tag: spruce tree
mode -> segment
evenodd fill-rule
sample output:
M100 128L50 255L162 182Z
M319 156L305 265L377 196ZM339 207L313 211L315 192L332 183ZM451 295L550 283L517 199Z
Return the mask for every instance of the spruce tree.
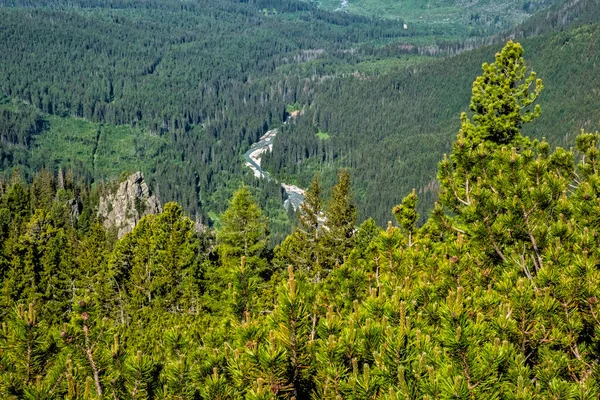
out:
M268 232L267 221L260 208L256 203L247 186L243 186L234 193L227 209L220 217L221 226L217 233L217 250L223 264L234 265L239 265L242 256L246 258L246 263L257 272L263 272L266 267L262 257L268 242Z
M192 314L198 312L200 307L201 289L201 275L198 260L199 241L194 231L193 223L189 218L184 216L181 207L174 203L167 203L160 215L149 215L143 218L132 231L120 240L111 255L107 273L99 271L99 276L105 276L105 284L99 286L103 292L102 298L106 301L103 305L118 322L125 323L133 321L141 325L159 323L153 316L154 313L181 313Z
M324 253L323 202L321 196L322 190L318 174L313 180L310 187L307 192L298 212L298 225L292 234L286 238L282 244L276 248L276 262L282 266L293 265L300 271L305 272L312 276L322 273L322 267L324 260Z
M345 258L350 252L354 243L355 226L357 217L357 209L352 199L350 175L347 169L341 169L338 173L338 179L337 184L331 189L331 200L329 201L325 215L326 242L329 249L327 266L331 268L337 263L342 264Z
M93 224L87 234L82 238L76 249L76 265L84 272L78 278L75 283L77 297L89 297L93 301L100 306L101 312L103 317L109 317L111 310L109 305L114 295L112 291L114 284L108 270L109 245L106 232L100 224Z
M298 217L300 228L308 235L315 235L319 228L320 224L320 219L322 218L323 204L321 196L322 189L320 183L320 179L317 174L313 179L309 188L305 195L304 200L300 207L300 211Z
M246 186L243 186L233 194L228 208L220 217L221 226L217 233L217 242L216 251L219 256L219 265L212 270L207 270L207 277L212 283L208 296L207 302L217 302L212 304L215 310L223 311L222 304L228 304L230 310L236 319L240 320L245 312L254 311L254 307L258 304L258 295L261 289L262 279L268 278L268 265L265 258L265 253L268 240L268 229L267 220Z

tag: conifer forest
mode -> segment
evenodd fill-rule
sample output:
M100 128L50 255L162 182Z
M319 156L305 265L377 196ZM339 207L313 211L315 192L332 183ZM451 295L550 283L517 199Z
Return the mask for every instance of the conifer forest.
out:
M600 391L600 0L459 1L305 0L0 0L0 399L386 400L439 399L599 399Z

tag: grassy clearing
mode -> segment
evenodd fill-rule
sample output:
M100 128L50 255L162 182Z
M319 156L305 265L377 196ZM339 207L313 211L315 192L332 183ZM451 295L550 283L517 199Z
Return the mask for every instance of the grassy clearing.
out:
M35 138L26 155L27 165L36 170L43 168L54 170L59 167L75 169L95 179L117 178L124 170L131 171L149 171L154 169L159 156L169 145L168 139L150 133L145 129L124 125L117 126L94 123L83 119L71 117L63 117L41 114L47 123L47 128ZM31 106L15 101L2 101L0 107L17 111Z
M53 116L45 116L48 123L48 129L36 138L30 151L30 162L34 165L38 165L46 168L53 169L59 166L73 167L86 166L91 166L93 159L93 149L95 145L98 131L98 127L86 121L73 118L64 118ZM86 168L90 173L92 168Z
M166 138L151 134L146 131L139 130L128 126L105 126L100 129L102 130L95 155L95 174L97 177L104 176L115 176L119 174L124 170L143 170L153 169L157 159L162 149L169 145Z
M326 140L330 139L330 134L320 130L314 135L321 140Z
M343 11L361 15L403 20L411 30L411 24L418 23L441 26L462 26L466 32L467 28L482 29L501 29L521 22L534 12L558 2L555 0L550 0L534 2L519 0L475 0L471 1L459 0L349 0L342 7L342 0L307 0L323 9L331 11Z

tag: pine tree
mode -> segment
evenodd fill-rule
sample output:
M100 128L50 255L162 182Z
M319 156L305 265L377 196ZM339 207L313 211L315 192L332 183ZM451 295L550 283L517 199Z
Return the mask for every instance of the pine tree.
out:
M321 189L318 174L313 180L309 189L305 195L304 201L301 205L298 214L298 225L292 234L286 238L282 244L276 248L275 252L277 258L274 262L282 266L293 265L300 271L307 272L309 275L314 276L321 274L324 254L323 203L321 197Z
M490 65L484 64L484 74L474 82L472 108L475 112L473 124L464 114L462 120L462 128L454 145L450 161L446 158L440 164L438 175L441 184L440 203L454 213L453 223L441 222L456 232L467 233L471 239L478 241L492 261L513 262L520 266L526 276L530 277L543 266L542 254L547 238L547 225L558 216L555 208L566 191L574 170L572 153L559 148L553 154L549 154L549 145L545 142L532 142L520 134L521 125L531 121L541 113L539 106L533 111L526 110L538 96L542 88L541 80L536 80L535 73L524 79L526 67L522 58L522 47L510 41L496 57L496 62ZM529 89L535 80L535 90L529 94Z
M520 139L521 134L520 130L523 124L531 122L540 115L541 109L538 104L531 111L530 106L536 101L543 88L541 79L537 79L534 71L525 78L527 68L523 58L523 49L520 44L509 41L500 52L496 54L495 62L491 64L483 63L483 74L477 78L473 84L470 108L474 113L472 123L464 113L461 118L463 123L462 130L468 144L475 146L485 140L501 145L509 144Z
M231 268L229 277L230 281L230 302L232 314L240 321L247 313L256 312L259 294L259 289L261 281L257 274L251 268L247 266L245 256L242 256L239 268Z
M380 229L377 224L373 218L370 218L361 223L356 233L356 241L354 249L360 253L364 253L369 247L370 243L380 234Z
M2 323L2 330L0 334L0 396L7 399L26 398L49 398L58 395L56 387L60 380L60 364L57 369L53 363L59 351L47 325L38 319L32 303L27 310L22 304L12 310L10 317Z
M327 267L332 268L336 263L343 264L345 257L349 254L354 242L355 227L357 216L357 210L355 205L352 200L350 176L348 170L342 169L338 173L338 183L332 188L331 195L331 199L328 205L325 215L326 242L330 251L328 255L328 262Z
M196 387L190 383L194 378L195 369L192 362L194 355L195 344L187 336L184 327L178 327L167 330L164 334L163 339L164 347L163 352L165 358L162 364L164 365L160 372L160 381L162 385L161 390L160 397L171 399L195 399L197 390Z
M87 299L80 299L74 303L70 322L63 325L60 335L62 341L63 351L72 361L74 369L85 378L74 382L75 386L74 391L82 393L89 398L102 398L106 385L105 377L109 371L111 358L110 346L113 339L113 328L108 320L98 318L98 307Z
M270 317L271 322L274 327L274 336L278 342L286 351L287 366L286 383L282 386L275 389L287 398L305 399L310 392L312 384L310 377L310 368L312 361L313 331L309 309L309 305L306 299L307 292L301 291L299 283L295 278L292 267L288 267L288 284L280 286L277 308Z
M315 361L316 369L314 398L325 399L335 399L342 398L342 387L344 382L348 377L348 369L346 365L344 343L339 337L342 329L342 319L334 313L331 307L327 310L325 317L320 319L317 328L318 337L322 339L316 342Z
M157 369L153 360L139 351L129 356L124 364L125 376L125 385L128 397L134 400L142 400L154 398L154 393L159 382L157 379Z
M408 236L408 247L412 246L413 242L412 237L416 230L418 221L420 217L416 209L418 198L414 189L411 193L402 200L402 203L393 208L393 212L399 225L403 230L404 234Z
M379 276L381 272L380 268L395 275L401 272L398 270L403 249L406 244L406 240L401 233L399 228L392 226L390 221L386 230L381 232L373 241L373 249L376 254L372 255L376 260L376 277L377 287L380 288Z
M246 186L242 186L239 190L235 192L227 210L220 217L221 226L217 233L217 251L224 265L239 265L243 255L246 259L246 263L258 273L262 273L267 266L261 258L268 242L268 234L267 221Z
M220 374L216 366L213 370L213 374L209 376L205 379L204 385L199 389L203 399L226 400L231 400L235 399L234 392L224 376Z

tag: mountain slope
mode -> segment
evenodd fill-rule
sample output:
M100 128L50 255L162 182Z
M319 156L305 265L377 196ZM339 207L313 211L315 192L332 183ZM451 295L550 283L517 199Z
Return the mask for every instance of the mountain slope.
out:
M214 221L235 188L242 182L257 188L262 204L285 226L289 218L280 206L283 194L275 184L255 180L243 167L242 154L267 130L279 127L286 118L286 107L295 103L311 106L297 124L305 132L294 135L287 154L274 153L271 168L277 175L291 174L291 181L306 186L315 171L324 168L326 183L333 184L334 169L344 165L355 168L358 194L363 215L372 214L385 221L388 207L413 186L420 188L429 205L436 190L425 189L432 180L438 156L447 149L456 129L456 113L466 107L469 83L478 71L477 67L487 56L482 51L441 62L437 56L464 51L490 39L486 36L462 42L466 32L440 24L415 24L406 29L397 21L373 19L345 13L328 13L309 4L292 0L213 1L201 0L197 2L121 0L65 1L0 0L0 51L3 55L0 88L22 108L40 110L48 123L36 130L25 146L3 141L2 167L5 175L18 166L29 176L40 167L55 171L58 167L73 168L90 183L116 177L122 170L141 171L158 189L163 200L176 200L200 219ZM544 15L575 14L572 9L591 14L588 0L553 8ZM396 192L393 196L376 190L378 173L384 175L379 184ZM380 145L380 153L371 152Z
M400 19L404 21L410 26L414 24L434 24L449 27L453 27L471 35L489 33L509 28L523 21L532 15L562 1L563 0L535 0L531 1L513 0L477 0L473 1L457 0L405 0L401 1L389 0L307 0L325 10L358 14L393 19Z
M245 178L241 154L272 125L282 124L286 104L292 103L303 82L278 71L280 67L322 58L335 63L362 60L364 51L351 51L364 44L367 50L387 41L420 38L427 41L434 40L435 29L407 32L391 21L372 21L367 18L326 13L300 2L266 0L239 2L225 0L192 2L119 0L71 1L51 0L32 3L25 0L0 0L0 52L3 56L0 78L0 90L28 110L31 105L48 117L47 129L37 133L28 145L33 151L23 152L6 141L5 174L16 166L34 171L40 169L73 168L90 182L117 177L122 170L134 171L141 169L159 189L163 200L177 200L189 211L203 220L222 211L232 191L245 179L250 184L259 186L280 207L282 195L277 188Z
M306 187L315 172L323 172L325 182L332 184L335 170L340 166L351 167L362 216L374 216L381 224L390 218L389 209L414 187L423 199L422 212L430 207L437 194L435 182L436 167L443 154L448 152L459 128L459 113L469 109L470 83L479 72L481 63L493 59L489 56L499 49L499 44L396 73L373 78L348 77L323 84L313 98L307 99L304 116L288 127L276 139L273 154L265 158L264 165L276 175ZM527 131L536 138L546 137L551 144L571 146L575 136L582 128L596 130L600 119L597 97L600 92L600 25L594 24L523 40L526 62L544 80L545 89L538 102L542 105L542 116ZM315 134L320 131L328 133L330 139L322 140Z

